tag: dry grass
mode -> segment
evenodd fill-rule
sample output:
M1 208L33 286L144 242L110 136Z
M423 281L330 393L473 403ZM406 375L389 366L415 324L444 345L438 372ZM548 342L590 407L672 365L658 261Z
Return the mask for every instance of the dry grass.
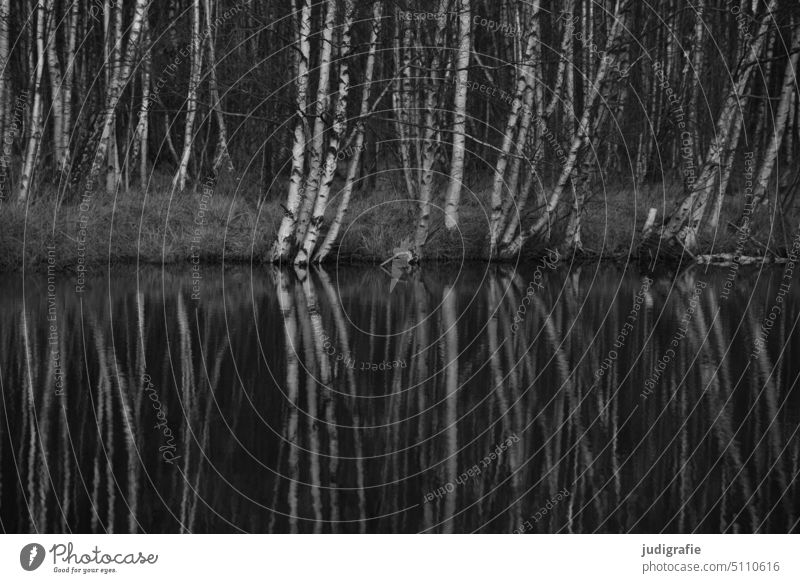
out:
M241 195L246 190L235 184L219 185L204 210L201 206L201 191L170 196L169 180L162 179L147 192L135 191L114 198L98 194L88 215L85 255L87 264L98 265L121 263L169 263L189 261L194 251L204 262L264 262L283 212L280 196L269 197L260 204L252 197ZM46 265L48 244L55 244L58 269L73 269L77 263L80 210L75 204L56 207L50 192L27 204L3 203L4 228L0 232L0 270L41 269ZM344 262L383 261L401 241L414 233L417 206L387 184L374 192L355 192L332 257ZM657 207L659 220L670 211L677 194L675 186L652 185L634 191L630 188L608 188L587 200L582 236L587 250L610 258L629 254L650 207ZM459 231L449 235L442 226L442 188L438 188L431 219L432 228L424 256L430 260L482 259L485 255L488 215L488 189L480 188L462 198ZM781 251L796 228L798 218L786 215L782 226L761 213L754 222L753 236L765 243L770 232L771 248ZM737 233L726 227L741 214L741 201L728 199L719 230L704 239L704 246L717 252L732 251L740 240ZM743 252L758 254L764 253L757 243L747 239ZM331 219L339 202L334 196L327 220ZM196 231L196 221L202 218L206 222Z

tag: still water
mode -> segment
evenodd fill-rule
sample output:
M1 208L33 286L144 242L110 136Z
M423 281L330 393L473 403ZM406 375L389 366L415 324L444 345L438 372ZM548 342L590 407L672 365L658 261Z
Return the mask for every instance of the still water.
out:
M563 269L542 263L514 269L508 266L427 266L413 271L358 267L299 272L269 268L120 268L88 277L81 291L70 274L6 275L0 289L0 524L5 532L785 532L798 531L800 444L798 281L784 282L781 268L738 273L731 287L725 268L651 276L603 264Z

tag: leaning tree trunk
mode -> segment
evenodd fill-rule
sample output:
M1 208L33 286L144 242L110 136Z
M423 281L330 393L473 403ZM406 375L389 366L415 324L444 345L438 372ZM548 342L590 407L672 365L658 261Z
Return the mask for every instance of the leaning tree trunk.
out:
M341 39L338 93L338 97L334 114L334 121L328 144L326 160L322 170L323 174L310 221L301 247L294 261L295 265L304 266L309 262L314 252L324 218L326 208L337 165L337 157L342 134L345 132L347 123L347 107L350 84L349 66L347 61L351 48L351 29L354 11L354 0L345 0L345 12Z
M528 239L541 233L548 224L559 203L567 184L572 182L573 174L583 148L589 139L597 131L597 125L601 119L593 119L593 114L606 86L608 73L617 60L614 56L602 59L585 98L583 113L559 178L540 218L526 230L522 230L500 254L501 258L507 259L517 254ZM613 23L606 46L608 55L614 55L624 49L622 37L627 30L629 0L617 0L613 18Z
M86 179L88 192L93 188L94 182L100 174L100 170L107 153L108 143L108 137L111 133L115 110L119 102L122 91L129 81L131 76L134 57L138 49L139 39L149 0L136 0L124 57L118 74L112 78L108 88L103 113L99 119L97 125L92 132L92 138L84 148L84 153L76 173L76 180L80 180L83 174L81 170L91 157L92 162L89 175ZM92 156L92 151L96 143L96 149Z
M684 197L670 217L660 236L661 240L667 243L674 241L690 252L697 247L697 239L708 201L712 193L719 166L723 163L723 155L737 146L730 141L731 136L739 136L735 126L742 123L742 115L737 115L741 97L748 85L763 48L769 26L773 19L778 0L771 0L757 32L749 47L744 52L746 57L748 52L750 57L740 60L742 64L719 114L714 137L709 147L701 174L690 193ZM670 248L668 244L660 248Z
M177 172L173 180L173 187L181 192L185 189L193 143L194 123L197 110L197 93L200 82L200 77L202 65L202 52L200 44L200 7L199 0L192 0L191 24L192 28L190 77L187 95L187 109L184 132L183 148Z
M44 0L39 0L37 7L36 44L37 56L33 83L34 87L30 126L30 133L26 147L18 194L18 201L26 201L29 197L32 180L42 136L42 80L45 57L44 28L45 18L45 9Z
M765 202L768 184L774 168L787 124L787 120L791 104L795 99L797 84L797 67L800 54L800 26L796 26L793 33L789 58L785 70L779 105L774 121L772 136L764 157L755 182L755 187L753 195L755 207Z
M523 66L516 84L515 93L510 112L507 119L503 139L495 166L494 179L491 192L491 208L489 234L489 258L493 258L496 254L498 240L501 234L501 222L503 211L503 191L505 183L505 175L509 156L516 137L516 132L521 108L524 106L530 108L530 103L525 103L525 96L532 98L534 85L537 81L531 77L531 69L528 65L532 60L537 44L541 39L536 37L535 32L532 28L527 37L526 46L522 61Z
M471 25L470 0L458 0L459 19L458 26L459 43L456 61L456 71L457 87L454 100L454 117L452 125L453 138L452 145L452 157L448 191L446 196L445 217L445 227L450 231L456 228L458 223L458 209L464 172L466 113L468 71L470 59L471 41L470 29Z
M365 118L368 113L370 92L372 83L379 33L380 35L382 12L382 2L376 2L373 6L373 14L371 24L371 34L369 44L369 49L365 69L361 103L359 116L355 130L355 143L353 155L349 163L348 170L337 213L325 238L314 258L315 263L321 263L328 254L339 232L343 218L347 210L354 185L355 178L358 168L364 141Z
M294 135L293 141L291 174L284 216L279 227L270 255L273 262L283 262L288 260L292 247L292 238L296 230L298 214L302 200L302 187L305 158L305 121L309 75L311 20L311 0L300 0L302 4L298 25L298 49L296 53L296 95Z

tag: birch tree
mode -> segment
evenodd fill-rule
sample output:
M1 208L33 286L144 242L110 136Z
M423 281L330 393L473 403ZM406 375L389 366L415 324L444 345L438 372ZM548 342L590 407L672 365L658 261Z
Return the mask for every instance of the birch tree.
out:
M295 233L302 196L303 173L305 158L305 120L309 75L311 20L311 0L300 0L301 6L297 29L298 29L296 59L296 78L295 119L292 155L291 175L287 195L287 203L284 209L285 213L280 224L276 238L271 251L271 260L278 263L288 261L292 246L292 239Z
M426 91L424 112L423 146L422 171L419 189L418 217L414 241L414 246L417 256L421 256L423 247L427 239L430 223L431 195L433 183L433 168L440 139L439 123L436 108L441 81L440 63L444 46L444 38L447 20L446 10L447 6L446 0L438 0L436 16L436 27L433 51L429 71L429 85Z
M296 241L298 245L303 242L308 224L318 192L321 176L326 120L329 114L330 97L329 92L329 85L331 64L332 38L336 15L336 0L326 0L324 13L323 28L320 42L319 75L317 98L313 105L314 111L314 124L311 136L311 147L309 151L309 168L296 229Z
M780 102L775 116L773 130L770 141L757 175L753 195L753 203L756 207L765 202L768 184L778 157L778 151L783 139L786 128L791 104L796 98L798 86L797 76L798 58L800 58L800 27L795 27L791 42L790 55L787 61L780 94Z
M740 96L744 95L767 37L767 32L777 7L777 0L770 0L765 14L761 19L757 33L746 49L746 58L742 61L718 117L715 134L705 157L703 169L691 192L679 203L667 222L661 237L668 242L677 242L679 246L690 251L697 248L697 238L708 201L711 195L718 168L723 161L724 152L737 146L729 141L733 133L738 137L738 127L742 122L742 116L738 114Z
M470 0L457 0L458 12L458 35L459 41L456 62L456 78L457 86L454 103L454 117L452 125L452 157L448 189L446 197L445 214L445 225L448 230L456 229L458 222L458 209L464 172L466 115L468 72L470 60L471 42L471 19Z
M33 83L33 101L30 119L30 131L25 150L18 194L18 200L22 202L27 201L30 191L42 136L42 112L43 108L42 91L42 81L45 58L45 45L44 38L46 11L44 0L38 0L36 14L36 62Z
M355 178L357 173L364 141L365 119L369 110L369 102L375 65L378 38L381 30L382 8L382 2L374 2L369 45L365 68L359 117L356 122L354 152L348 165L348 169L337 213L323 242L314 259L317 264L325 259L337 237L353 191Z
M313 255L324 218L324 214L328 204L328 200L336 169L340 140L346 129L347 121L347 108L350 85L350 77L348 61L351 47L351 28L353 20L354 6L354 0L345 0L345 11L341 34L338 94L334 115L333 124L328 142L326 160L323 166L321 182L313 209L311 218L302 245L295 258L295 265L306 265Z
M191 29L192 33L190 46L191 56L190 75L186 103L186 113L182 151L177 171L173 181L173 188L181 192L185 189L188 172L188 167L193 147L194 131L194 124L197 111L197 96L202 66L202 54L200 30L200 0L192 0L191 21Z

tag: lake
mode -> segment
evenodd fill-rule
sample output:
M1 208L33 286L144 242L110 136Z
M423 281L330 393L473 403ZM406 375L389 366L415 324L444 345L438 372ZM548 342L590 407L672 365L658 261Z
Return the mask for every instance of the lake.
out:
M0 522L5 532L483 532L487 533L696 532L790 532L798 530L800 427L798 283L778 268L751 271L694 267L681 273L645 274L607 264L559 267L543 261L520 267L481 264L329 268L299 272L268 267L177 266L164 269L123 267L87 274L81 287L70 273L6 274L0 284Z

